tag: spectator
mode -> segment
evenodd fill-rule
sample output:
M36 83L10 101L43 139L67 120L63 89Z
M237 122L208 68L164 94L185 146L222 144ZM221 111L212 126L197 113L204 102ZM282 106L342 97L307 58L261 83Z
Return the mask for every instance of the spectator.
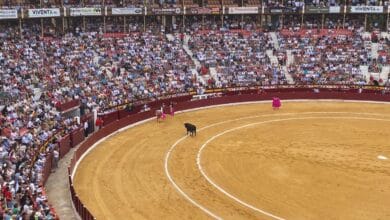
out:
M95 126L96 125L98 128L98 130L102 129L100 128L103 127L104 123L103 119L100 117L99 116L96 120Z
M54 161L53 166L54 170L58 168L58 164L60 157L59 150L57 146L53 151L53 163Z
M84 130L84 136L87 137L88 137L89 130L87 129L89 128L88 121L85 121L83 126Z

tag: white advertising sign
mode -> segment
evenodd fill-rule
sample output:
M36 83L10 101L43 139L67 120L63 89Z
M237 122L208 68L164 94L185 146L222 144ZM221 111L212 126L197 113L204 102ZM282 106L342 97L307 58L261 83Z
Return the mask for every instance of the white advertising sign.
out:
M102 15L102 8L70 8L70 16L98 16Z
M17 10L15 9L0 9L0 20L3 19L17 19L18 17Z
M112 8L112 15L129 15L142 14L142 8Z
M341 9L341 7L339 6L330 6L329 9L329 13L340 13Z
M51 17L60 17L60 9L58 8L42 8L38 9L28 9L28 17L33 18Z
M351 13L383 13L384 9L383 6L351 6Z

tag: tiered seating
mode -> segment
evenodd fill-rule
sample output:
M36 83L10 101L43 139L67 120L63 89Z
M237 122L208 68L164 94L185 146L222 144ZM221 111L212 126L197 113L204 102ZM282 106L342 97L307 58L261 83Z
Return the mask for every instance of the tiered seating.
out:
M229 32L216 32L200 33L194 36L190 43L191 48L199 61L206 67L216 67L217 80L210 82L216 84L212 86L223 87L236 85L236 86L259 85L284 84L286 79L281 67L276 65L271 65L268 57L264 51L268 48L272 48L272 41L268 35L261 32L249 32L245 34L242 32L227 31Z
M181 6L182 2L183 1L184 1L184 5L187 7L199 7L199 5L194 3L193 0L181 0L180 3Z
M207 0L207 6L210 7L220 7L221 5L221 1L219 0Z
M236 7L239 5L233 0L223 0L223 5L225 6L232 7Z
M336 37L328 36L323 36L316 39L307 37L285 37L281 39L281 49L291 49L294 55L294 63L288 66L288 71L293 77L296 83L301 84L366 84L366 77L361 72L359 66L363 63L369 62L369 50L364 47L363 39L356 35L353 37L342 35Z
M260 1L261 0L247 0L245 4L247 6L261 6Z
M1 133L0 154L0 159L2 166L0 180L2 191L1 198L5 198L6 203L0 203L5 219L10 219L7 212L13 209L18 210L10 214L16 219L22 218L29 219L53 219L54 215L47 202L42 185L44 167L48 154L58 152L57 140L81 126L78 121L71 118L64 118L57 109L60 105L74 99L79 99L86 108L85 112L90 112L94 108L103 111L107 108L129 101L191 91L197 88L198 84L190 69L193 65L192 61L183 50L181 42L177 38L169 42L164 35L154 35L150 33L136 33L118 38L99 38L96 33L83 34L76 36L69 34L63 38L46 40L36 37L32 29L24 28L26 34L23 39L13 37L16 29L4 29L0 37L0 67L1 89L9 98L5 105L0 108L0 129ZM42 94L35 100L34 87L40 88Z

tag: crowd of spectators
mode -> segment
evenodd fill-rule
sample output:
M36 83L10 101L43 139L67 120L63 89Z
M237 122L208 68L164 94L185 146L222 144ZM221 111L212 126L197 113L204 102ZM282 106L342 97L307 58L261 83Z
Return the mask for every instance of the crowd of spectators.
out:
M193 52L195 57L200 61L203 66L216 69L216 73L215 80L208 82L215 85L208 86L224 87L233 86L263 85L278 84L282 84L286 83L286 78L279 64L271 64L270 59L266 54L266 50L273 51L273 45L271 37L267 33L256 31L231 31L221 30L223 31L200 32L192 36L189 45Z
M359 67L372 61L370 49L360 35L351 33L351 35L321 35L316 38L305 36L289 36L280 38L281 48L285 50L290 50L293 56L293 63L289 64L288 68L289 74L291 74L296 84L366 84L366 79Z
M382 72L382 68L385 66L389 66L390 64L390 57L389 53L390 49L390 45L386 39L378 37L379 33L377 32L373 32L371 36L371 40L377 44L377 57L373 58L372 62L369 63L369 71L372 72L378 72L376 73Z
M173 94L203 91L205 86L218 87L287 84L287 70L297 84L320 83L365 84L366 80L358 67L363 64L373 69L380 65L389 65L389 39L378 38L378 59L372 59L370 49L371 41L362 37L362 27L353 25L347 25L347 31L338 35L337 28L328 21L330 30L317 32L318 27L313 27L313 22L307 21L304 27L297 26L293 20L286 28L290 35L280 30L277 49L271 34L262 31L250 18L227 17L224 21L202 20L191 20L186 31L191 36L188 45L193 54L192 58L185 52L184 41L180 35L165 36L158 19L152 20L144 33L142 23L128 22L128 27L119 28L115 26L116 20L108 20L109 30L115 32L123 28L129 30L128 34L117 37L104 37L103 31L97 27L91 27L85 31L79 28L60 37L55 34L51 37L41 38L40 33L41 27L35 24L25 23L21 30L17 25L0 26L0 139L0 212L4 219L53 219L55 215L49 205L42 185L44 165L48 154L53 154L58 159L58 141L66 134L83 126L80 120L62 115L58 107L62 104L78 98L85 114L96 108L99 112L107 112L111 107L144 99L152 99ZM193 60L199 61L201 65L200 74L211 74L211 68L216 72L204 86L193 71L195 64ZM287 50L295 57L292 63L287 63ZM271 57L276 57L276 62L271 61ZM199 26L202 22L207 28Z
M48 153L58 154L57 142L62 136L82 126L79 120L64 117L58 110L57 106L74 99L79 99L87 112L94 108L100 108L102 112L108 107L135 100L191 91L197 86L197 79L191 72L192 61L185 53L178 38L168 40L165 35L156 35L149 32L132 34L124 38L100 38L97 33L81 33L77 36L69 34L61 38L42 39L34 33L36 26L32 26L23 30L22 39L18 35L19 28L4 28L0 37L0 66L1 98L0 129L1 133L0 148L0 182L1 188L0 211L4 219L52 219L54 216L43 193L42 173Z
M55 73L61 65L55 57L55 49L62 50L58 47L51 46L38 39L34 35L34 27L25 30L24 39L14 37L18 29L10 28L2 32L0 43L0 65L1 99L0 128L1 135L0 154L1 173L0 178L1 191L0 210L4 219L54 219L54 215L47 201L42 184L43 178L42 173L48 153L58 153L57 141L62 138L62 134L70 132L79 127L79 121L63 117L57 109L58 104L72 98L67 92L67 80L65 75Z
M381 38L378 44L378 58L372 58L372 43L374 40L364 35L364 30L363 23L357 19L351 19L346 21L344 25L345 30L340 28L341 20L324 19L324 25L321 25L313 19L308 19L302 28L297 21L291 20L287 28L281 31L279 35L279 42L282 50L287 51L291 51L293 62L288 64L288 71L294 79L295 83L302 84L357 84L361 85L369 83L368 75L362 72L360 66L369 66L369 71L379 73L383 65L390 65L388 57L389 51L389 39Z

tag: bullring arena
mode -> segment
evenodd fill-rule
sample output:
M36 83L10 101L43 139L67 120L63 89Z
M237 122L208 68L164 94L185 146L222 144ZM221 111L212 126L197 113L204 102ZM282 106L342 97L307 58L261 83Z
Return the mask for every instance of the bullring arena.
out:
M226 105L188 111L168 118L160 123L156 123L155 119L124 129L100 142L80 162L74 176L74 187L80 199L97 219L306 219L389 219L390 189L389 137L390 133L390 109L386 103L351 102L331 100L313 101L297 101L284 102L281 110L272 110L269 102L242 103L238 105ZM198 126L198 133L196 137L185 136L185 130L183 126L184 122L192 122Z

